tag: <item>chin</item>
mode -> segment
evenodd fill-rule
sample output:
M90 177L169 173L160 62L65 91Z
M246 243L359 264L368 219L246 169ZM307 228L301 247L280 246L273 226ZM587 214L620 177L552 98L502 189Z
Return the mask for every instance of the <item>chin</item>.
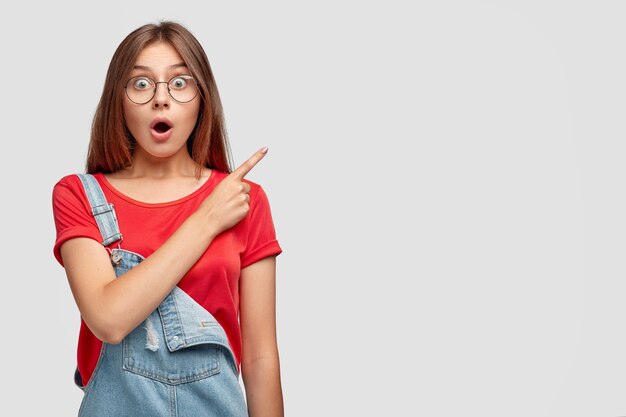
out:
M170 138L166 141L160 142L154 141L151 137L144 141L137 141L136 146L140 147L144 153L153 157L164 158L171 157L181 152L187 150L186 145L186 141L180 141L174 138Z
M160 158L163 159L173 157L180 153L182 149L178 149L176 150L172 150L168 151L164 150L163 151L153 150L146 150L145 152L149 155L156 158Z

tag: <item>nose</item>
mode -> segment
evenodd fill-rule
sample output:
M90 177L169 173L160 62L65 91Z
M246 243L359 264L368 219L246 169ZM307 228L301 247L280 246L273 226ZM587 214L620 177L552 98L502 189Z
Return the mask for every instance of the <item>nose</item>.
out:
M163 108L169 108L170 104L170 96L168 90L168 86L166 82L157 82L156 85L156 90L152 105L154 109ZM159 84L163 84L163 88L159 88Z

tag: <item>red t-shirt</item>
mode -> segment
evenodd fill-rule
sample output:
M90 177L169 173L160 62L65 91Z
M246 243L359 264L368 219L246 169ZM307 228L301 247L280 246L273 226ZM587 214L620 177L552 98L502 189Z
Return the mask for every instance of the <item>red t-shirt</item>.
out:
M277 241L268 199L261 186L244 178L250 186L250 210L240 222L218 235L200 258L179 282L178 286L214 316L224 329L240 369L242 342L238 317L239 313L239 279L241 269L265 257L280 254L282 250ZM212 169L210 176L201 187L189 195L174 201L162 203L145 203L132 199L114 188L101 173L94 174L108 202L114 204L119 227L123 237L121 248L137 253L146 258L159 248L228 174ZM57 234L53 252L59 263L63 265L60 248L63 242L76 237L89 237L101 243L102 239L80 179L75 175L66 175L54 187L52 195L53 211ZM97 363L102 345L101 341L94 336L81 318L77 355L77 364L84 386L88 383ZM116 249L118 241L108 247Z

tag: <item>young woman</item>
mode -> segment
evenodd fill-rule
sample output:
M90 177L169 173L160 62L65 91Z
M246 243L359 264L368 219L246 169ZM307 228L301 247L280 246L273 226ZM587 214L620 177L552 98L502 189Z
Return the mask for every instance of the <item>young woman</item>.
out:
M196 38L184 26L171 22L144 25L128 35L118 47L110 63L102 95L93 122L85 174L68 175L59 180L51 193L57 234L53 252L65 271L81 317L74 383L84 391L79 416L283 416L283 405L275 324L275 257L283 251L277 242L268 199L261 186L243 177L264 157L267 147L258 151L237 169L231 170L221 102L208 60ZM245 386L245 399L238 379L240 372Z

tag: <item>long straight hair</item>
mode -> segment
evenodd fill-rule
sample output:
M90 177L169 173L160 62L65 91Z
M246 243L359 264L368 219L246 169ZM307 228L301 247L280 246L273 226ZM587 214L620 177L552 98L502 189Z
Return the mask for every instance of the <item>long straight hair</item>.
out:
M229 173L233 171L232 156L226 133L222 104L208 59L201 45L188 29L175 22L164 21L157 24L147 24L138 28L132 32L120 43L110 62L101 98L97 107L92 124L85 172L92 174L98 172L109 173L130 166L135 145L135 140L125 123L122 107L124 96L124 86L140 52L147 46L156 42L169 42L177 51L199 84L201 102L197 122L187 141L187 149L191 157L196 163L196 178L200 178L203 166Z

